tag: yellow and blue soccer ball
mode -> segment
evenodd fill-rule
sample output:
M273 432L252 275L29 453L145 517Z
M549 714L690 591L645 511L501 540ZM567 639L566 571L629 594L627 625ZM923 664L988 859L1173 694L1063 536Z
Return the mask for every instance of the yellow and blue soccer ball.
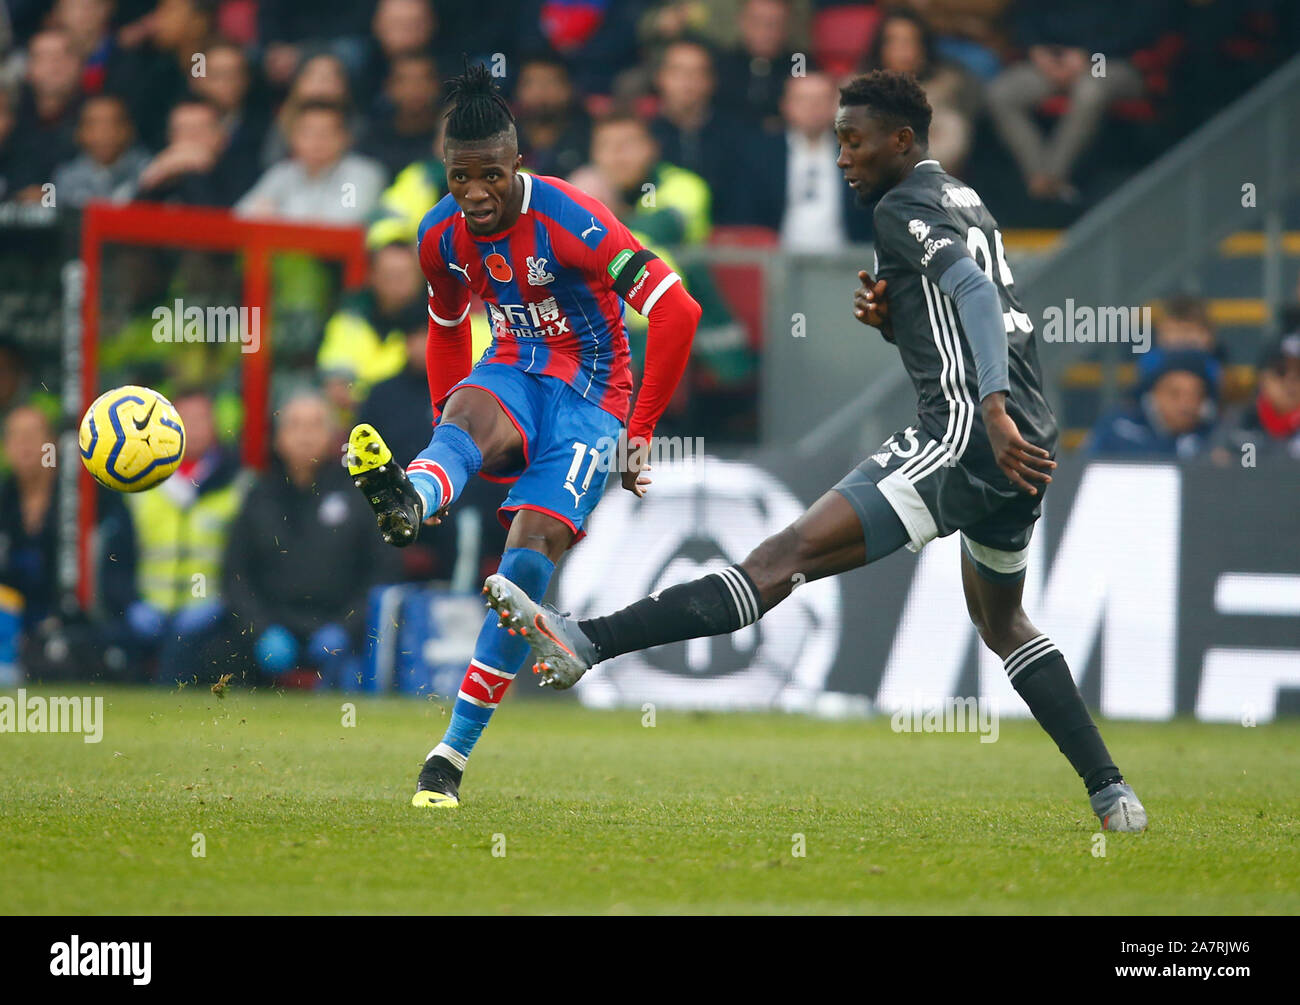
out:
M185 432L180 416L170 401L152 389L128 384L105 392L92 403L82 420L79 432L80 453L86 469L102 485L115 491L138 492L151 488L169 477L181 463L185 447Z

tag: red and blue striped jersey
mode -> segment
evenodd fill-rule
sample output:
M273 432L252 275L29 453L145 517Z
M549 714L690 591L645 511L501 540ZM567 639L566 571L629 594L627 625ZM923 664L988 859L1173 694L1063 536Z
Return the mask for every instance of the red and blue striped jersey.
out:
M658 258L638 256L635 275L623 280L624 296L615 291L615 281L642 246L604 205L559 178L520 173L524 188L521 214L513 226L497 234L482 236L469 233L464 216L450 194L425 214L418 231L419 260L429 286L429 317L444 329L458 329L467 317L473 293L485 302L493 334L493 342L480 361L507 364L562 379L583 396L626 423L632 390L629 349L624 322L624 301L645 315L679 277Z

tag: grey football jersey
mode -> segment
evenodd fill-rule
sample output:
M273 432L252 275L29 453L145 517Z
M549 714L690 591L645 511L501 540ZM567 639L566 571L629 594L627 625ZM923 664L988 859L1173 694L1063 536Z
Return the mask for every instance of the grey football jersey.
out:
M875 278L887 280L886 292L894 336L903 363L918 393L918 418L925 429L944 443L953 460L993 484L1010 484L994 462L982 419L975 362L954 303L939 290L938 280L960 257L972 257L998 288L1007 336L1009 389L1005 407L1025 440L1055 453L1057 435L1055 418L1043 394L1033 325L1017 298L997 223L975 191L943 171L937 160L926 160L881 198L874 211L876 262Z

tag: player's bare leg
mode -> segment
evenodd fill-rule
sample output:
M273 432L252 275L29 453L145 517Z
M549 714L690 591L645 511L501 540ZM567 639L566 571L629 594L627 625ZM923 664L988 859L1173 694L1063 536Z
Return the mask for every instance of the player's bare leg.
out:
M532 647L540 683L560 689L571 688L594 663L625 652L686 639L728 633L752 623L791 594L794 587L865 565L867 553L862 523L857 512L838 491L827 492L789 526L761 543L743 562L690 583L668 588L611 616L582 623L540 607L504 575L494 575L484 584L488 601L508 627L521 633ZM587 634L592 625L598 639L608 623L615 627L601 647Z
M796 586L852 570L866 564L866 545L860 518L853 508L839 492L829 490L789 526L763 541L740 565L756 586L760 603L760 616L787 598Z
M963 541L961 564L962 583L970 616L984 643L1004 661L1011 684L1084 781L1093 810L1106 830L1141 831L1147 826L1147 812L1113 762L1059 650L1030 621L1022 608L1023 574L1006 574L974 560L970 542Z
M447 399L440 424L447 424L460 428L472 438L482 455L482 470L491 473L521 464L523 460L523 440L518 430L492 394L477 387L461 387Z

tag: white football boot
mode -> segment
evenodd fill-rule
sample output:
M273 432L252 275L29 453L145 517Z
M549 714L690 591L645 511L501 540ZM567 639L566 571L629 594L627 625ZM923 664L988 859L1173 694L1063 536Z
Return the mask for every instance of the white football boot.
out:
M535 658L533 669L540 677L539 684L561 690L571 688L597 660L596 648L578 626L577 621L550 608L538 605L518 586L502 575L495 574L487 578L482 592L487 596L487 605L500 615L500 625L512 634L519 634L527 641Z
M1132 787L1125 782L1117 782L1107 786L1091 796L1090 801L1093 810L1100 820L1103 830L1123 832L1141 832L1147 828L1148 818L1145 808L1139 800Z

